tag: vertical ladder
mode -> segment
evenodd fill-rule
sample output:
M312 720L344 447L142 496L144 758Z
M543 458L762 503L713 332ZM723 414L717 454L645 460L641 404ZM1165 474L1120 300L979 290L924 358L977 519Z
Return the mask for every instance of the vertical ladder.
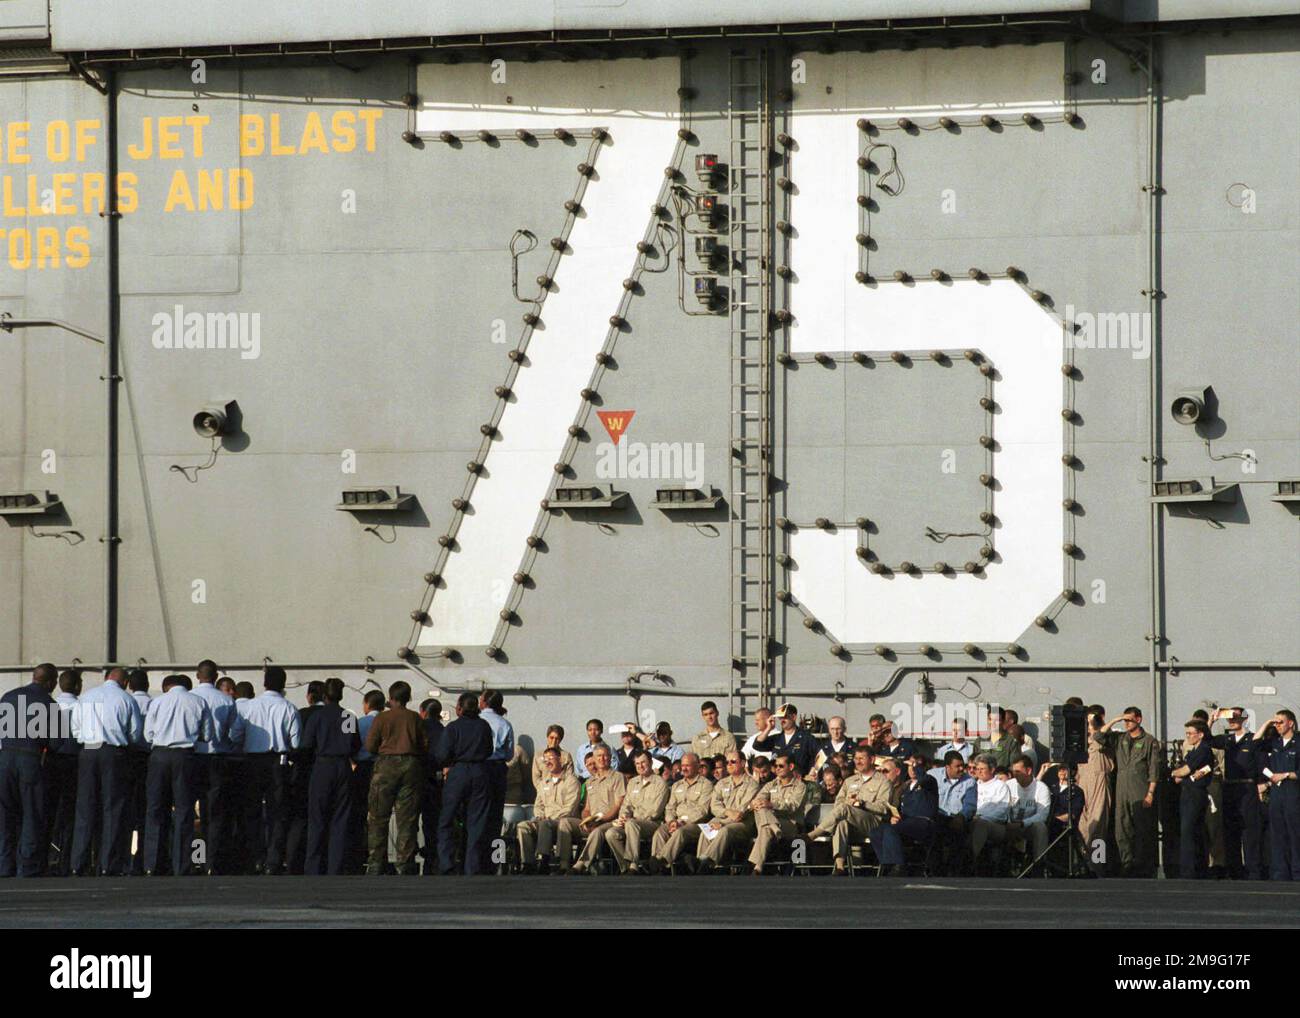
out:
M770 294L767 255L769 245L770 191L769 157L771 145L768 105L767 61L764 49L732 51L729 66L729 160L728 280L731 371L730 376L730 434L731 646L733 681L765 703L769 692L771 614L771 528L770 515L771 383Z

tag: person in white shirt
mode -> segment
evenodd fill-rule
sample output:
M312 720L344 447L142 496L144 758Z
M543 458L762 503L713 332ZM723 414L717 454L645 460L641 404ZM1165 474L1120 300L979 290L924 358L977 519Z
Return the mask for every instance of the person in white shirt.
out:
M994 773L996 762L991 754L984 754L976 758L974 768L977 781L977 797L975 817L971 824L971 845L973 861L977 864L986 843L991 840L996 844L1001 844L1006 840L1013 802L1013 793L1009 783L996 778Z
M1008 826L1008 840L1022 842L1029 846L1035 859L1045 851L1049 841L1047 824L1051 807L1051 794L1047 785L1035 778L1033 761L1025 754L1014 758L1011 765L1012 781L1006 783L1013 794L1011 821Z
M761 706L756 712L754 717L755 731L744 744L742 752L747 760L759 755L767 755L755 747L756 742L768 739L775 725L773 710Z
M954 719L952 727L953 735L951 740L940 747L935 755L935 760L943 760L948 752L955 751L961 755L964 761L968 762L973 752L973 745L967 741L967 722L963 719Z

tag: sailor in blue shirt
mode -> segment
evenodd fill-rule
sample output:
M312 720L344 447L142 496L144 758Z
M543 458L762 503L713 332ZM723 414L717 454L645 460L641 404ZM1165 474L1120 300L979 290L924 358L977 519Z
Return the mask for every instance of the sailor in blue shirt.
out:
M308 875L337 875L343 873L351 809L351 760L360 748L357 718L341 706L345 686L340 678L332 677L323 682L323 704L311 712L302 737L302 749L312 754L312 769L309 781L307 810L308 819L304 873Z
M437 758L437 750L444 727L441 717L442 707L439 699L429 698L420 703L419 712L424 724L428 748L428 765L421 793L420 820L423 834L422 858L424 875L434 875L438 872L437 839L442 793L442 770Z
M1300 741L1296 736L1296 716L1291 710L1283 709L1255 736L1262 744L1262 777L1270 783L1268 809L1271 856L1271 880L1300 880L1300 779L1296 776L1300 769Z
M127 671L121 668L111 668L101 685L82 694L73 712L73 734L83 746L79 759L77 799L71 866L74 875L87 874L93 865L90 856L92 840L99 844L99 871L101 875L120 876L127 872L126 812L130 786L128 755L132 747L144 747L143 718L138 702L126 691Z
M1213 778L1215 761L1209 739L1209 728L1203 720L1193 719L1185 725L1186 751L1183 764L1171 772L1170 776L1181 787L1180 808L1179 876L1183 879L1204 879L1207 872L1207 852L1205 832L1205 818L1209 800L1209 786Z
M1227 869L1230 879L1262 880L1263 807L1259 798L1258 785L1266 780L1260 773L1262 766L1260 744L1246 727L1247 717L1244 707L1236 706L1217 709L1211 716L1211 722L1222 719L1226 722L1227 731L1210 739L1212 748L1224 752L1223 799L1223 826Z
M964 865L965 857L962 847L969 827L976 814L978 792L976 780L967 774L964 760L959 750L949 750L945 755L942 767L933 768L928 773L936 782L939 812L936 834L945 857L944 868L949 872L951 866L959 863Z
M0 698L0 877L41 875L45 867L47 839L46 823L45 780L42 770L42 754L48 746L50 729L58 723L58 709L51 695L59 675L53 664L40 664L33 672L32 682L10 691Z
M51 872L56 876L70 875L72 840L75 812L78 764L81 745L72 735L72 713L82 689L82 674L76 669L63 672L59 679L59 691L55 696L59 712L58 738L52 738L45 759L47 819L50 827L50 842L56 856Z
M206 869L214 874L230 871L228 836L232 815L233 787L227 781L227 757L236 746L242 748L244 736L244 722L231 696L217 688L218 666L212 660L203 660L197 667L194 695L203 700L211 713L214 731L212 741L196 743L192 765L194 769L195 795L202 802L201 817L202 832L206 848Z
M198 744L211 742L215 736L211 711L204 700L190 691L191 681L183 675L172 675L163 680L163 696L156 699L145 721L145 739L152 745L147 774L147 814L144 856L145 874L151 875L160 871L162 833L170 820L171 840L171 874L184 876L190 869L196 795L194 781L194 748Z
M492 799L490 815L487 822L490 839L500 836L505 805L508 765L514 755L515 745L513 727L506 721L502 693L484 690L479 698L480 716L493 730L493 752L489 758Z
M299 712L283 697L287 682L285 670L278 666L267 666L264 675L264 692L248 704L244 711L245 729L244 745L249 792L247 803L247 825L259 844L265 846L265 854L259 862L259 871L279 876L284 866L287 831L286 801L289 751L299 748L301 735Z

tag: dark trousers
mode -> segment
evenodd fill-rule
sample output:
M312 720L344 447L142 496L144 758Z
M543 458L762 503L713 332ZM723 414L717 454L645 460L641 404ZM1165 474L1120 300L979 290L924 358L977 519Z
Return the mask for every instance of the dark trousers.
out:
M221 874L245 874L251 872L253 857L252 847L254 840L248 821L248 804L249 798L246 757L241 753L224 755L221 759L221 777L223 796L226 802L226 821L222 826L221 843L216 871Z
M124 810L125 845L123 850L129 857L130 871L137 876L144 873L144 850L147 819L147 776L150 752L133 748L127 751L124 775L127 800ZM132 831L136 833L136 846L133 856L130 856L130 844Z
M1181 784L1179 813L1180 817L1179 868L1181 879L1203 879L1207 871L1205 822L1208 805L1208 780L1204 786L1195 785L1186 777Z
M426 773L426 781L421 795L420 812L424 842L423 849L423 871L425 875L434 875L438 870L438 832L442 795L442 779L440 770L431 767Z
M72 838L75 819L77 780L79 753L48 753L45 758L46 815L49 828L48 842L54 853L51 871L55 876L68 876L71 871Z
M171 871L173 875L184 875L189 871L194 824L194 804L196 797L194 786L194 754L191 748L155 747L150 755L147 777L146 829L144 847L144 862L146 873L158 873L161 867L161 855L166 844L166 830L170 819L170 843Z
M1263 878L1262 857L1261 853L1263 810L1254 781L1239 782L1224 783L1223 793L1225 853L1227 857L1227 868L1231 877L1258 880Z
M317 756L313 764L308 791L307 813L308 817L305 857L305 874L310 875L338 875L343 872L352 808L352 771L349 757Z
M284 864L287 829L286 801L288 772L281 753L253 753L246 757L246 773L249 796L246 806L247 825L254 836L256 849L255 860L267 874L280 874Z
M870 835L870 842L881 865L902 866L905 862L905 842L920 843L928 843L934 835L934 822L925 817L904 817L896 824L885 823L875 828Z
M1270 787L1268 807L1271 849L1271 880L1300 880L1300 781L1287 780Z
M41 754L32 750L0 750L0 877L37 877L44 871L46 858L46 841L45 784Z
M466 833L464 871L468 876L485 873L490 841L491 786L490 763L457 763L450 770L444 787L442 806L439 818L439 848L440 872L447 875L455 872L455 855L456 849L455 822L463 814Z
M369 790L373 773L374 758L366 760L358 760L352 774L351 818L349 828L348 848L345 865L346 870L351 873L361 873L364 869L368 853L368 829L367 825Z
M93 871L91 856L91 842L98 838L100 873L112 876L124 875L127 870L128 833L125 825L129 782L129 749L105 745L97 748L83 748L79 758L76 813L71 864L73 874L80 875Z
M229 825L232 811L230 807L231 789L226 780L226 754L195 753L193 758L194 794L200 805L200 823L204 847L203 860L213 873L222 873L232 870L227 856L229 851Z
M287 826L286 833L286 864L290 874L301 875L304 871L308 837L308 803L310 786L313 775L313 760L310 755L305 759L300 757L290 761L285 806Z

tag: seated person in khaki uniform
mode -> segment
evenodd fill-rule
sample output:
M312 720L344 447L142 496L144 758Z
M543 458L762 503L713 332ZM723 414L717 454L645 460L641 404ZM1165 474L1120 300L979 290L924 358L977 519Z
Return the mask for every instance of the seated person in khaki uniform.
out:
M539 856L556 864L561 872L567 872L570 866L574 835L579 829L578 817L582 786L570 767L566 770L562 751L555 747L548 747L539 757L545 769L545 776L537 782L533 819L520 822L516 828L521 864L525 872L537 872Z
M595 747L591 760L591 773L585 784L586 798L578 831L588 837L583 849L571 872L575 874L585 873L596 859L606 832L617 817L623 803L626 781L624 776L611 768L612 753L609 747L601 743Z
M694 848L700 837L699 824L708 819L713 785L701 772L701 760L697 754L690 752L683 755L681 762L682 777L672 785L664 822L655 833L652 843L652 854L656 868L673 866L682 852Z
M754 846L749 857L753 876L761 876L769 853L776 842L795 838L805 830L807 809L819 802L819 793L816 785L805 781L792 755L784 750L775 755L773 766L776 777L761 789L749 805L755 819L756 835Z
M888 779L874 768L874 753L864 745L854 751L855 773L840 786L830 817L822 820L808 835L811 841L831 833L836 873L847 873L847 862L852 844L864 842L875 827L888 820L892 786Z
M652 756L643 749L636 749L631 757L636 773L627 783L626 792L618 818L605 832L605 838L622 872L641 873L641 846L663 822L670 789L664 779L654 773Z
M743 851L755 837L753 815L747 808L759 791L758 782L746 773L744 756L739 750L731 749L726 755L727 775L714 785L710 803L712 818L707 826L716 833L711 837L705 831L697 846L700 873L706 873L727 860L734 851Z

